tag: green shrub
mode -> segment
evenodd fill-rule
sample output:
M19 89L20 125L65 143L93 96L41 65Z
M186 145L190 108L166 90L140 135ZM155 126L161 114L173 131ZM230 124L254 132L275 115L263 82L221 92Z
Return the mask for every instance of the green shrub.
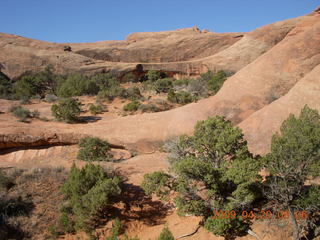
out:
M208 86L209 90L210 90L215 94L219 91L222 86L224 82L227 78L227 73L222 70L219 71L211 77L212 78L208 80Z
M132 72L128 72L130 73L126 73L123 77L123 80L126 82L134 82L136 79L136 77Z
M188 86L189 82L190 83L192 79L187 78L183 78L181 79L180 79L173 81L173 86Z
M149 80L153 82L161 78L162 75L160 71L154 70L149 70L146 75L148 80Z
M79 96L85 94L87 85L88 78L83 75L79 74L72 74L74 75L69 75L65 81L60 85L57 91L58 96L68 98L68 97Z
M56 104L52 105L51 110L53 115L56 119L60 121L64 121L68 123L76 122L78 119L79 114L80 116L80 103L76 100L72 98L68 98L66 99L60 100L58 104Z
M121 227L121 223L119 219L117 217L113 222L111 231L110 236L109 236L104 240L118 240L118 237L120 233Z
M155 194L160 197L161 197L167 194L168 193L168 189L165 188L170 186L171 176L161 171L157 171L149 174L145 174L144 177L143 181L141 185L142 188L147 195Z
M112 160L112 156L109 152L111 148L108 142L100 139L96 137L85 137L80 139L78 146L79 146L79 149L77 157L79 160L88 161L108 161Z
M172 79L168 78L162 78L164 79L159 79L154 83L154 87L157 93L164 92L166 93L167 92L173 87L173 84Z
M51 237L56 238L58 238L60 234L59 233L55 227L53 226L49 226L47 230Z
M111 101L115 98L117 97L121 97L125 98L127 95L127 93L125 89L121 87L119 83L116 78L112 75L108 73L104 74L99 74L91 78L91 80L96 82L98 85L100 89L98 93L98 99L107 100Z
M46 95L44 100L49 103L52 103L57 101L58 99L58 97L56 95L52 94L48 94Z
M46 94L50 93L51 94L55 92L58 83L60 78L62 77L58 75L54 75L52 71L52 68L49 64L44 70L37 74L33 75L27 75L22 77L15 82L13 86L13 93L16 99L19 99L23 101L26 101L33 97L37 95L43 98Z
M208 82L205 80L201 78L197 78L199 79L194 79L190 80L189 85L188 83L187 91L198 98L204 98L209 96L208 86Z
M6 190L7 189L13 184L11 179L8 177L7 176L7 175L0 170L0 193L2 190Z
M30 112L29 116L32 118L38 118L39 120L40 116L40 112L38 110L34 110Z
M89 109L90 113L94 115L101 114L103 111L103 106L99 105L89 104Z
M12 83L9 77L8 77L3 73L0 70L0 98L10 98L12 93Z
M133 101L129 103L125 105L124 105L123 109L124 111L128 111L132 112L137 111L140 105L141 104L137 101Z
M61 214L58 220L58 223L62 231L62 232L67 233L73 233L75 232L75 228L74 227L75 223L70 219L69 214L65 212L61 212Z
M301 110L300 115L296 116L292 114L283 122L280 128L280 132L273 135L271 143L271 152L266 155L263 159L264 165L269 174L266 178L264 192L265 197L271 201L276 209L280 208L288 211L293 229L293 239L299 239L301 229L297 222L295 211L301 209L312 211L320 208L320 186L316 182L306 185L306 181L310 179L316 179L320 177L320 115L318 111L305 105ZM307 219L309 225L312 219Z
M103 89L99 91L98 96L97 94L98 99L105 99L111 101L117 97L125 97L126 95L127 94L125 89L117 85L113 85L115 86L111 86L108 88L103 88Z
M126 92L125 97L131 100L132 101L134 101L140 99L142 96L139 88L137 87L131 87L127 89L126 88Z
M174 236L173 235L169 229L168 227L164 227L160 234L160 235L157 240L174 240Z
M231 210L240 211L244 209L252 209L254 202L261 197L261 178L258 173L261 168L261 163L259 158L253 156L248 150L247 144L240 129L232 126L231 122L224 119L224 117L217 116L197 123L194 130L193 136L182 135L178 140L165 144L165 150L170 151L168 158L175 176L168 180L169 177L157 172L146 176L143 182L143 188L146 189L146 193L152 193L161 192L164 186L169 189L173 189L177 191L177 197L174 199L179 215L192 214L199 216L203 216L206 221L206 228L216 234L230 238L245 233L249 226L240 219L234 220L220 221L215 219L211 219L213 215L213 210Z
M173 102L171 103L176 103L184 105L189 103L193 102L194 99L190 93L185 91L180 91L176 93L175 93L173 89L170 89L167 96L168 101Z
M30 118L30 112L29 110L25 108L20 105L15 105L10 108L10 112L13 113L14 116L19 119L19 121L25 122L26 121L29 116Z
M31 76L25 76L21 78L21 79L14 83L13 87L13 91L15 98L21 100L26 101L30 99L30 98L38 93L38 89L35 80L36 82L35 77Z
M67 221L68 224L71 223L75 229L82 229L86 231L94 229L97 219L98 218L94 218L99 212L107 206L112 203L112 199L120 194L121 190L119 186L119 179L116 177L111 177L105 172L101 166L92 164L86 164L82 169L78 169L73 163L68 177L61 188L62 193L65 195L67 202L70 207L70 213L74 223Z
M141 104L138 109L142 111L140 112L159 112L160 110L155 104L149 103L147 104Z
M226 237L226 240L229 236L231 237L236 236L240 236L247 232L248 229L249 231L249 225L246 223L241 219L236 219L238 218L232 219L218 219L220 218L215 219L211 217L209 217L205 222L205 223L204 227L209 231L216 235Z

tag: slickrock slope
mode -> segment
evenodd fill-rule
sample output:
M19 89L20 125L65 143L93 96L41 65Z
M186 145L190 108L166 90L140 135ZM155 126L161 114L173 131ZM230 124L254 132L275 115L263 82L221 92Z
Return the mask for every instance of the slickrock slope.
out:
M222 69L236 72L267 51L284 38L287 33L306 17L301 17L267 25L249 33L228 33L220 34L203 31L193 28L182 29L174 31L170 31L150 33L135 33L130 35L123 41L106 41L93 43L63 44L50 43L8 34L0 33L0 62L2 71L10 77L16 77L28 71L37 72L44 68L49 64L53 65L57 73L83 72L88 74L98 72L111 70L126 71L134 70L137 64L141 63L145 70L155 69L176 72L181 74L196 75L209 69L214 70ZM72 51L64 51L64 45L70 46Z
M314 79L318 72L315 67L320 64L320 14L314 13L302 17L268 25L245 35L242 39L212 56L202 59L202 67L206 61L217 61L208 67L213 69L223 62L232 66L237 63L236 68L242 68L238 72L227 80L219 93L212 97L166 112L120 117L116 119L103 119L94 123L87 124L84 128L82 124L69 125L61 123L11 123L3 122L0 126L0 132L6 134L17 134L21 133L38 135L45 132L56 133L65 133L90 134L107 139L112 143L126 146L130 148L137 148L143 152L149 152L152 145L174 136L192 132L195 123L199 120L205 119L209 116L222 115L243 127L252 149L255 153L264 153L268 146L268 140L289 112L296 112L305 104L310 102L309 79ZM102 62L83 67L79 62L90 58L71 52L61 54L76 54L75 62L79 63L80 69L103 68L108 63L98 60ZM176 63L157 63L152 66L159 65L159 69L166 65L183 67L183 63L198 64L200 60L191 60L186 62ZM136 39L136 44L149 34L128 36L128 40ZM57 45L51 44L47 51L38 50L45 55L50 51L56 51ZM258 131L261 127L260 123L269 121L264 131ZM314 87L312 96L320 95L319 88ZM294 102L290 96L294 93L299 95ZM313 107L319 107L319 102L309 103ZM5 51L14 52L14 48L8 48L6 44ZM265 111L272 113L271 117L261 114ZM85 44L72 46L75 48L80 47L86 48ZM0 62L4 61L4 56L0 53ZM112 63L118 66L124 63ZM36 44L30 40L29 45ZM278 101L271 102L282 96ZM18 57L17 64L21 64ZM129 68L131 63L126 63ZM279 104L284 107L280 109ZM258 145L254 146L256 140ZM40 45L45 44L39 41ZM316 73L312 72L313 68Z
M238 126L243 129L246 139L248 139L250 150L259 154L264 154L268 153L270 149L271 139L272 135L279 130L282 122L287 119L290 113L298 115L305 104L312 108L316 109L320 112L320 64L301 80L284 96L251 115Z
M136 143L140 141L160 141L172 136L191 132L196 121L215 115L223 115L230 119L235 123L239 123L248 117L253 113L267 105L275 99L284 95L301 79L320 63L320 15L319 14L306 17L293 28L285 38L270 50L228 79L217 95L201 101L176 109L166 112L131 116L109 121L107 123L101 122L90 125L92 126L101 127L106 137L113 141L120 141L126 143ZM305 104L303 91L301 93L301 104ZM90 132L90 126L85 130Z

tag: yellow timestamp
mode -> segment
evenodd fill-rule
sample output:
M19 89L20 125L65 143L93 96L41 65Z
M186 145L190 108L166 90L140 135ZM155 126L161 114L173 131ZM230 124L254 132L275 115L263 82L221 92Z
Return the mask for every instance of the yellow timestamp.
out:
M290 215L289 211L287 210L282 210L275 212L276 211L266 210L255 211L249 210L236 211L234 210L213 210L213 214L212 218L215 219L233 219L240 218L244 220L263 219L289 219ZM295 211L294 213L296 220L304 220L308 218L308 212L306 211Z

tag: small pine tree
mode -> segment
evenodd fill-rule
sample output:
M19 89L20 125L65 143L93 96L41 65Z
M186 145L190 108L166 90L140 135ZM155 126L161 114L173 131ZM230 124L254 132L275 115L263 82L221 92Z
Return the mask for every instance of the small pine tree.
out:
M61 188L61 191L65 196L70 209L68 213L72 215L74 222L72 227L76 229L83 229L88 231L94 227L93 217L104 207L111 203L111 197L118 196L121 192L119 185L119 179L116 177L111 177L105 172L101 166L92 164L86 164L82 169L78 169L73 163L68 177ZM65 229L69 229L71 221L67 221ZM66 211L62 209L62 213ZM62 222L65 223L65 218Z
M174 240L174 237L172 233L171 232L168 227L164 227L161 232L160 235L157 240Z
M274 202L277 209L287 209L294 228L294 232L293 236L295 240L299 240L299 228L294 211L303 208L306 210L313 211L320 208L320 186L315 184L307 185L305 183L310 177L316 178L320 176L320 116L318 111L310 109L307 105L301 111L300 116L296 117L291 114L288 119L284 121L280 129L280 133L275 134L272 139L271 148L271 152L265 156L264 160L266 169L270 172L270 176L267 177L266 182L265 196L273 202Z
M53 115L56 119L60 121L64 121L68 123L72 123L77 121L81 111L80 106L80 102L72 98L68 98L62 100L57 104L52 105L51 110Z
M89 161L110 161L112 160L112 156L109 152L111 148L108 142L100 139L96 137L85 137L80 139L78 146L79 146L79 150L77 156L78 160Z
M18 121L25 122L26 122L28 117L32 116L31 115L30 111L29 110L25 108L20 105L16 106L17 105L10 107L10 112L13 113L14 116L20 120Z

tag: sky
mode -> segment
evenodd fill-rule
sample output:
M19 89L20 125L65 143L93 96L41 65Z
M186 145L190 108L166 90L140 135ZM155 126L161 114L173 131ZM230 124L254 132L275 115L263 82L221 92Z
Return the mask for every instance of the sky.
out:
M0 26L0 32L14 34L30 38L53 42L91 42L107 40L123 40L130 32L150 32L172 30L189 27L197 26L201 29L207 29L213 32L221 33L226 32L247 32L264 25L278 21L303 15L311 12L320 4L320 0L156 0L50 0L0 0L0 9L2 22Z

